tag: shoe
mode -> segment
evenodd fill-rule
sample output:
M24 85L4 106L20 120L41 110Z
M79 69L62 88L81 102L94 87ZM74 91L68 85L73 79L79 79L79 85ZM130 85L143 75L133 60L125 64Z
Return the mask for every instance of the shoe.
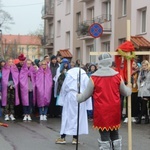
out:
M45 114L43 117L44 122L45 121L47 121L47 116Z
M16 120L13 115L12 113L10 116L10 118L12 121Z
M128 122L128 118L125 118L124 123L127 123Z
M44 117L43 119L43 115L40 115L40 121L43 121Z
M27 121L27 115L25 115L23 119L23 121Z
M55 143L58 144L66 144L66 142L65 138L58 137L60 138L56 139Z
M77 144L77 140L78 139L74 138L73 137L72 144ZM80 143L78 140L78 145Z
M134 122L135 124L136 120L133 116L132 118L132 122Z
M5 115L5 120L4 118L5 121L9 121L9 116L7 115Z
M145 115L144 117L143 115L141 119L144 120L145 119Z
M27 116L28 121L31 121L32 120L30 115Z

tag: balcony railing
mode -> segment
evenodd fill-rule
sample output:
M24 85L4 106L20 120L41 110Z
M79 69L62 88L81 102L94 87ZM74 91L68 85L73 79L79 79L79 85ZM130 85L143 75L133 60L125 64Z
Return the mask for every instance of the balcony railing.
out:
M50 19L54 17L54 7L48 6L44 6L42 9L42 18L45 19Z
M54 35L52 34L49 35L44 37L44 48L53 48L54 42Z
M78 2L88 2L93 0L78 0ZM93 1L94 1L94 0Z
M89 32L89 28L93 23L97 23L101 24L101 25L103 28L103 34L111 34L111 28L112 30L111 23L111 15L103 14L103 15L96 17L92 20L87 20L83 22L78 25L77 29L76 33L77 32L78 37L83 38L84 36L86 40L87 36L89 36L89 38L91 38Z

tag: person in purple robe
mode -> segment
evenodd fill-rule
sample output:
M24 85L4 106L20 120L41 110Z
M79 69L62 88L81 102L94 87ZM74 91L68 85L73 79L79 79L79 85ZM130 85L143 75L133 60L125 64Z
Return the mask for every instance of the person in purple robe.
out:
M32 120L31 118L31 114L32 106L35 106L35 81L36 71L32 64L32 61L29 59L28 58L24 64L21 69L19 78L20 84L21 95L21 99L23 107L23 111L24 115L23 121L28 121L26 120L30 121Z
M40 120L45 120L46 122L47 118L47 115L48 107L50 103L51 98L52 86L52 74L48 66L46 61L42 61L41 64L41 65L38 70L36 74L36 89L37 103L38 109L39 107Z
M19 102L18 91L19 72L16 66L13 62L13 60L14 59L10 58L2 69L2 88L3 86L2 91L2 106L4 106L4 108L5 120L8 121L9 119L14 120L15 120L14 113L14 106L17 105L15 106L19 105L20 101Z

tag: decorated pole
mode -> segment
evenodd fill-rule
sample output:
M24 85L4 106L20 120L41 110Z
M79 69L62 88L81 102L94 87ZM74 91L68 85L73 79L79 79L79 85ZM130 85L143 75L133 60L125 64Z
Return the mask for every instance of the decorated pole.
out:
M132 150L132 124L131 121L132 123L131 118L131 96L128 96L128 150ZM129 59L127 59L127 81L130 86L131 84L131 60ZM127 41L130 41L130 20L127 20ZM128 52L128 55L130 55L130 52Z

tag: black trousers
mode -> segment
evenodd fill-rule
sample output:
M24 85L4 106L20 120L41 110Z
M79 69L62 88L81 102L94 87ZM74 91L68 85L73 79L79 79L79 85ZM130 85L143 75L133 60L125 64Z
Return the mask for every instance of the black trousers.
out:
M140 117L144 116L142 115L148 116L148 100L143 100L145 99L141 98L141 110Z
M101 141L111 141L109 140L113 141L119 139L119 131L117 130L110 131L112 130L109 131L103 130L104 131L100 130L99 131L101 137Z

